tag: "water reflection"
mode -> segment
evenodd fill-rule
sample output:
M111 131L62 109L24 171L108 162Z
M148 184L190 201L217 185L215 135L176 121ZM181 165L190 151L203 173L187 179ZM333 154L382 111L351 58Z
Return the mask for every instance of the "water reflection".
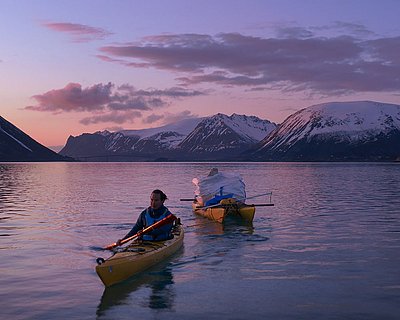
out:
M203 319L205 314L211 319L232 319L232 315L248 319L307 319L311 318L358 319L398 319L399 301L400 199L398 193L400 182L400 166L388 164L289 164L280 163L219 164L221 170L235 170L243 175L250 196L273 190L275 207L257 208L253 226L237 224L219 224L194 214L190 206L178 201L191 195L191 179L210 167L207 163L191 164L80 163L0 164L0 264L4 276L0 277L0 302L8 308L0 308L0 319L51 319L62 313L64 318L83 319L115 319L132 318L147 319ZM92 252L91 245L101 246L110 243L127 230L136 219L141 206L148 205L148 195L156 186L166 190L169 198L168 206L180 217L185 228L184 253L171 264L165 264L117 286L104 290L93 270L94 259L99 252ZM148 177L158 171L157 185Z
M7 213L6 209L11 206L12 203L18 201L18 196L15 191L16 189L17 191L18 177L14 175L17 173L13 170L11 166L5 165L0 164L0 214L5 214Z
M191 271L185 273L185 281L196 281L203 278L205 274L213 274L220 269L222 265L226 265L228 269L232 269L229 260L236 255L238 260L243 253L242 248L248 245L249 241L265 241L269 238L267 238L255 233L252 223L241 221L227 221L223 224L205 218L192 213L193 216L190 224L186 225L185 244L186 252L185 257L181 259L183 268Z
M147 308L169 310L173 309L175 296L173 275L171 266L166 266L165 264L161 264L147 272L144 272L137 276L129 280L113 286L105 288L96 312L97 318L100 319L106 316L107 312L114 308L118 308L119 306L130 305L141 300L144 305L140 305L140 307ZM138 295L142 295L144 293L138 291L149 289L150 293L147 299L140 299L134 298L134 302L130 298L136 291Z
M29 179L28 174L26 179L24 179L24 173L23 167L21 168L15 165L4 164L0 164L0 237L10 237L18 233L19 228L15 221L15 217L18 216L26 215L26 209L30 206L29 202L25 197L27 190L25 180ZM0 249L7 249L9 244L3 243Z
M240 219L232 218L226 219L223 224L200 216L193 213L194 217L194 222L184 227L194 230L195 234L199 236L210 235L225 235L229 237L233 234L239 233L243 235L249 235L253 234L254 230L253 223Z

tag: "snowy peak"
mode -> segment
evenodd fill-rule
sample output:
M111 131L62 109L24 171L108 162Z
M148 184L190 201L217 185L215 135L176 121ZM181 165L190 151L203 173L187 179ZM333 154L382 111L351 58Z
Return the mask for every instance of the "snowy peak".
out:
M277 126L266 120L262 120L254 116L250 116L233 114L229 116L219 113L211 117L206 118L198 124L198 126L179 144L179 148L189 151L198 153L203 152L214 152L226 150L239 150L250 145L258 142L272 131Z
M110 156L124 156L123 161L150 161L157 159L176 161L213 161L236 160L263 161L391 161L400 158L400 106L396 105L369 101L357 101L353 102L335 102L316 105L303 109L291 115L281 124L277 126L269 121L252 116L233 114L229 116L221 113L206 118L189 119L161 127L139 130L126 130L112 133L103 131L93 134L86 134L76 137L70 137L61 154L90 161L97 154L101 160L105 156L111 159L118 159Z
M313 125L313 134L319 134L327 132L359 132L372 130L386 131L400 128L400 106L392 104L387 104L368 101L353 102L339 103L340 102L315 105L303 110L298 114L306 119L311 119Z
M274 157L280 155L294 153L312 154L323 147L329 152L340 147L343 153L345 146L363 144L365 149L368 143L374 143L385 136L394 139L392 135L400 132L400 105L380 103L369 101L356 101L354 102L335 102L316 105L303 109L290 116L273 132L262 141L259 153L265 152ZM312 145L315 150L308 150ZM370 150L374 150L371 146Z
M276 128L276 125L267 120L263 120L257 117L253 116L239 115L234 113L230 116L228 116L220 113L215 116L220 118L222 123L223 123L237 133L246 140L250 142L257 142L263 139L269 133Z
M239 151L257 143L274 129L276 125L266 120L262 120L254 116L250 116L233 114L229 116L219 113L213 116L204 118L190 118L160 127L138 130L124 130L112 133L107 131L98 132L69 138L65 147L59 153L77 158L84 158L88 159L92 156L122 154L126 156L134 154L151 158L188 159L192 157L191 153L196 153L196 157L201 153L207 153L207 158L212 159L212 152L227 150Z
M142 152L144 151L149 152L152 150L171 150L175 148L186 136L174 131L162 131L164 132L159 132L151 136L140 139L132 148L132 150Z
M196 126L203 118L189 118L172 123L164 126L153 128L149 128L137 130L123 130L115 132L103 131L99 131L92 134L83 134L79 136L69 138L65 147L60 152L60 154L67 155L77 158L84 157L88 158L106 154L109 155L136 153L140 152L146 154L156 153L175 148Z
M316 136L335 136L339 138L350 140L359 140L364 138L373 134L385 133L395 129L400 129L400 105L388 104L366 101L356 101L354 102L335 102L315 105L301 110L290 116L283 122L275 134L275 138L279 138L282 142L291 143L297 140L304 138L310 139Z

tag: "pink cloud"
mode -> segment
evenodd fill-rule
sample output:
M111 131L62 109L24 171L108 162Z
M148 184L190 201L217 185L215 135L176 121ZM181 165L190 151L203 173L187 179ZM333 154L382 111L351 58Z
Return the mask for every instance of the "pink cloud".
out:
M214 36L198 34L159 35L143 38L140 43L121 45L104 46L99 50L107 57L118 60L125 65L131 63L136 67L140 66L184 73L178 80L184 85L192 85L202 83L211 83L228 86L242 86L272 88L280 88L287 91L309 90L316 93L331 94L355 92L391 92L400 90L400 81L397 75L400 74L400 59L397 53L400 49L400 37L389 38L364 39L356 36L374 36L361 25L339 25L352 31L353 36L318 37L308 30L300 28L281 29L278 38L266 38L242 35L237 33L225 33Z
M97 28L85 25L73 23L50 22L46 22L41 25L51 30L58 32L66 33L72 36L73 40L77 42L86 42L94 40L100 40L112 34L109 32L101 28Z
M95 111L104 109L106 105L112 101L111 94L113 85L109 83L105 85L101 84L97 84L83 90L80 84L76 83L69 83L64 88L52 90L40 95L36 95L31 98L37 101L37 106L28 106L26 109L38 111L47 111L58 112L62 111L67 112L76 111L74 112L91 111Z
M36 105L28 106L24 109L34 111L60 113L65 112L88 112L93 114L82 119L80 123L89 124L103 122L112 122L120 124L142 117L142 111L150 111L163 108L169 106L174 100L206 94L202 92L190 90L184 88L176 87L165 89L157 89L139 90L129 84L125 84L118 87L111 83L105 84L96 84L90 87L84 88L78 83L69 83L64 88L51 90L42 94L36 95L32 97L36 101Z

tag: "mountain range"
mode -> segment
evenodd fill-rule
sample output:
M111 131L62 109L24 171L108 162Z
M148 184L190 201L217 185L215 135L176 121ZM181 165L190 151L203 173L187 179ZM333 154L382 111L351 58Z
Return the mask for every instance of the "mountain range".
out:
M17 127L0 116L0 161L66 161L70 161L73 160L58 154L42 145L33 139L18 128Z
M351 102L335 102L316 105L305 108L291 115L279 125L256 117L234 114L230 116L219 113L213 116L199 119L190 119L168 126L140 131L100 132L69 138L61 154L85 160L96 160L92 156L109 157L120 157L125 156L125 160L203 161L207 160L212 161L392 161L400 158L400 105L366 101L353 101ZM97 142L96 148L93 142Z
M211 161L220 160L233 160L250 147L255 145L276 128L277 125L267 120L263 120L254 116L250 116L233 114L229 116L219 113L211 117L186 119L163 127L140 130L125 130L111 133L107 131L97 132L90 134L86 133L76 137L70 136L60 154L82 160L95 161L107 160L130 161L152 161L156 160L181 161L207 160Z
M64 161L72 158L83 161L396 161L400 160L400 105L368 101L353 101L351 102L335 102L315 105L303 109L291 115L279 125L253 116L233 114L229 116L219 113L209 117L185 119L162 127L138 130L125 130L114 132L104 131L92 133L85 133L76 137L70 136L59 155L38 143L9 122L0 117L0 161Z

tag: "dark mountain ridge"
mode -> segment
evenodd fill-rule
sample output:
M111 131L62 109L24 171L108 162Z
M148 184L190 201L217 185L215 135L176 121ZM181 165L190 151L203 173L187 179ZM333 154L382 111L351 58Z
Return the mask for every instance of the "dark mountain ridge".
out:
M62 156L42 145L11 123L0 116L0 161L9 162L29 162L52 161L70 161L73 160Z

